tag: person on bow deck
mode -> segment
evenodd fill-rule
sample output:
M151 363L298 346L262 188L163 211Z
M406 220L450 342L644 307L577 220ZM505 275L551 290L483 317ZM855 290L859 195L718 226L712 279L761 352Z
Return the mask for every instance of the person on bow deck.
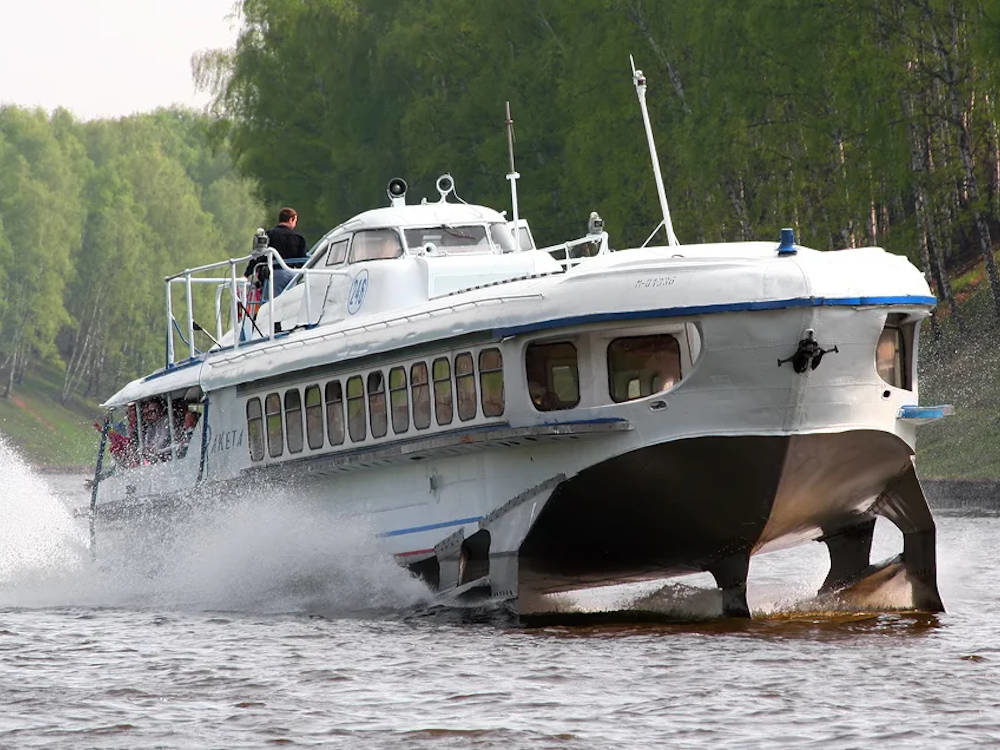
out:
M290 260L306 258L307 248L305 238L295 231L298 215L294 208L284 207L279 210L277 225L266 232L269 247L275 249L286 263ZM244 274L246 278L253 279L259 287L264 290L263 297L267 295L267 259L265 255L250 260ZM274 289L275 295L279 294L292 278L292 274L274 263Z

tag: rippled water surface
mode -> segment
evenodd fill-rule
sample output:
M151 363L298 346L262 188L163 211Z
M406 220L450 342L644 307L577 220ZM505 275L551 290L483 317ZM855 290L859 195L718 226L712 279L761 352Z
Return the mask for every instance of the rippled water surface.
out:
M948 612L938 616L823 614L810 611L810 596L825 576L826 553L818 544L758 558L752 562L749 598L756 620L521 628L497 612L444 610L432 606L423 587L361 544L365 532L303 512L279 496L115 545L107 542L96 565L89 558L86 528L69 510L85 501L77 477L42 480L0 443L5 482L0 497L0 747L129 748L307 746L331 747L588 748L619 747L984 747L1000 742L999 518L939 515L939 584ZM898 534L878 527L875 558L898 550ZM679 586L674 594L695 603L702 594Z

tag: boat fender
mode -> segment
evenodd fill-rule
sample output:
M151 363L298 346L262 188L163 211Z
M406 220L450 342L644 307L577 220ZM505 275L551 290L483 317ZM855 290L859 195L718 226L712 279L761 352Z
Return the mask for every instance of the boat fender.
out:
M840 353L836 345L829 349L823 349L816 340L813 329L805 329L804 338L800 339L795 353L784 359L778 359L777 363L779 367L785 363L791 362L795 373L802 374L808 369L814 370L818 368L824 355L828 353Z

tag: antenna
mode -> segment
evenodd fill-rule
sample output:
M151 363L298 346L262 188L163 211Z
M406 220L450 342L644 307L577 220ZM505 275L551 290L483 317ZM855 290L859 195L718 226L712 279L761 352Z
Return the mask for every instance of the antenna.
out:
M629 57L632 70L633 80L639 102L647 138L657 190L663 217L663 225L667 235L668 245L673 246L680 244L673 230L666 198L656 150L646 103L646 79L642 71L635 68L634 59L630 53Z
M512 202L512 210L515 238L518 234L517 223L519 218L516 181L520 176L515 167L513 144L513 121L511 117L510 106L509 100L506 103L506 118L505 122L507 134L510 170L506 177L510 182ZM518 239L518 248L520 248L520 242Z

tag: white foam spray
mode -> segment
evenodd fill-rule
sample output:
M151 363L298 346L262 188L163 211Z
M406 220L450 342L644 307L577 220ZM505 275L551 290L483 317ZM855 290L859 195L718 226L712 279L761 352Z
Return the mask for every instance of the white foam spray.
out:
M0 470L8 478L0 502L0 607L114 607L273 613L315 613L331 616L359 615L376 611L407 610L427 601L430 592L374 544L372 532L359 520L340 518L325 508L299 502L290 491L261 487L243 502L222 503L211 497L192 497L192 510L182 516L143 514L116 528L98 527L97 559L91 559L86 518L74 518L68 503L59 497L8 447L0 441Z
M39 584L54 575L61 575L79 568L88 555L86 533L64 502L54 495L44 482L30 470L21 457L0 436L0 471L5 479L0 490L0 591L12 585L31 587Z

